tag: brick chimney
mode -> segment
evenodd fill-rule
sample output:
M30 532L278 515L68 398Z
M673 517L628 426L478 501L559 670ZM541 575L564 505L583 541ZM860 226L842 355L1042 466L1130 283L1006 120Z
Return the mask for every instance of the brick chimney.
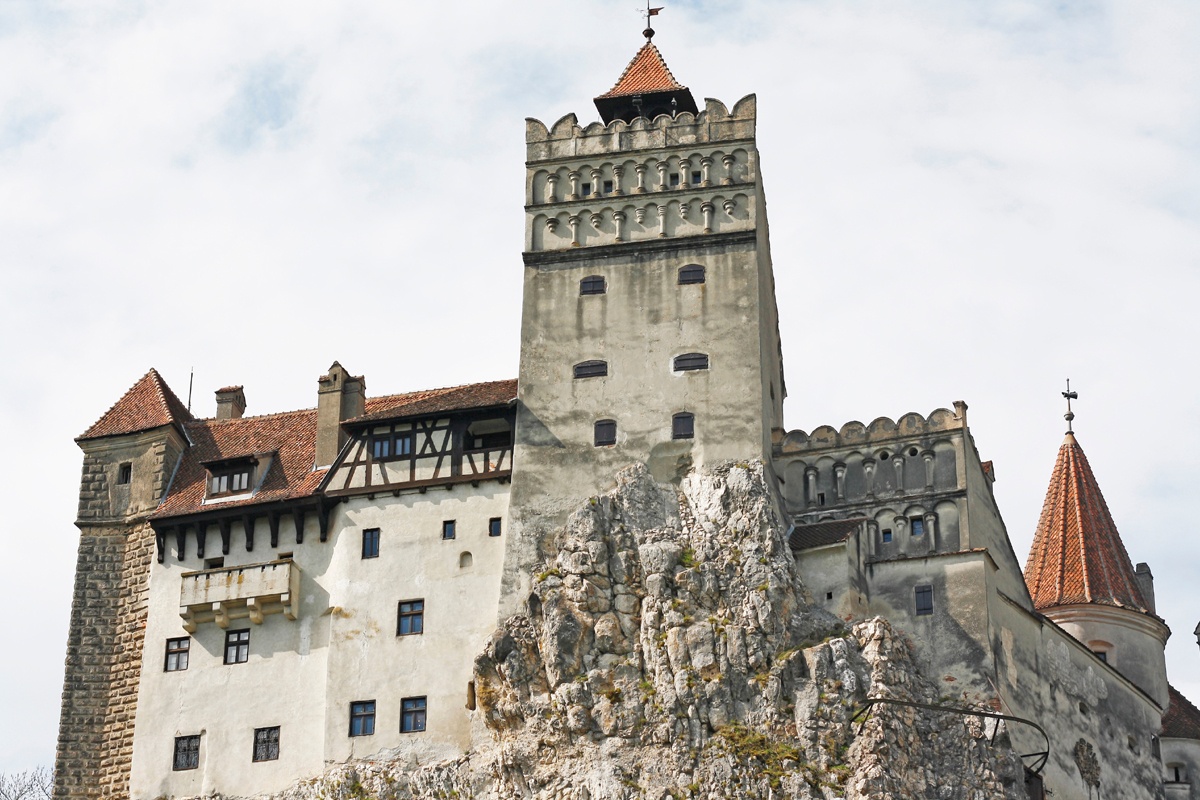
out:
M241 385L223 387L216 391L216 403L217 407L216 418L220 420L233 419L239 419L243 416L246 406L246 399Z
M331 366L327 374L319 378L315 466L319 468L331 465L347 438L341 426L342 421L364 414L365 404L365 381L363 377L350 375L336 360Z

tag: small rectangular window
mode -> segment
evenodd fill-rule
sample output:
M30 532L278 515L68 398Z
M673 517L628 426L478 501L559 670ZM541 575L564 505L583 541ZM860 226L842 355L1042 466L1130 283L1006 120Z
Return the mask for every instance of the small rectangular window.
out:
M606 280L603 276L597 275L585 276L580 281L580 295L597 295L606 293Z
M702 181L702 171L691 171L691 183L694 185L699 185Z
M399 602L398 616L397 635L415 635L423 633L423 622L424 602L422 598L415 600L403 601Z
M911 535L914 537L919 537L924 535L924 522L922 518L918 517L915 517L910 520L911 528Z
M675 357L673 363L674 371L683 371L706 370L709 368L709 359L707 354L699 353L689 353Z
M680 268L678 272L678 285L701 284L706 283L706 269L703 265L693 264L689 264Z
M578 379L597 377L604 377L608 375L608 366L607 362L599 360L592 360L590 361L581 362L573 366L573 378Z
M417 732L426 730L426 698L422 697L402 699L401 732Z
M612 180L605 180L603 183L602 193L606 195L611 194L613 191L614 186Z
M231 491L244 491L248 489L249 481L249 471L241 471L231 474Z
M189 661L190 637L167 639L164 670L166 672L187 670Z
M456 538L456 520L445 520L442 524L442 540L451 540Z
M592 183L581 183L581 196L586 197L592 194Z
M675 188L680 185L680 177L679 173L671 173L669 177L669 183L670 187Z
M204 560L204 569L208 570L213 569L220 569L224 567L224 563L225 561L223 557L217 557Z
M248 653L250 634L249 629L226 632L225 642L224 663L231 664L244 663L248 661Z
M695 418L694 414L683 412L674 415L672 419L672 438L676 440L690 439L694 438L695 428Z
M412 455L412 435L408 433L396 435L394 446L394 453L396 457L403 457Z
M882 534L881 538L883 543L888 543L892 542L893 538L893 534L891 529L883 529L881 533Z
M824 506L826 502L826 497L824 492L818 492L817 496L818 506Z
M254 738L253 761L258 762L277 760L279 756L279 740L280 726L255 729Z
M925 615L932 615L934 606L932 586L928 585L915 587L915 603L916 615L920 616Z
M117 479L117 483L122 485L131 483L132 465L130 462L119 464Z
M488 531L489 537L497 537L501 536L502 530L502 518L497 517L489 519Z
M377 460L390 458L392 441L390 437L374 438L372 441L372 457Z
M375 700L369 701L355 701L350 704L350 718L349 737L373 735L375 726Z
M376 528L362 530L362 553L361 557L364 559L375 558L379 556L380 538L380 529Z
M209 497L239 493L249 491L249 487L251 472L251 467L246 465L233 468L227 467L212 473L209 482Z
M194 735L174 737L173 771L179 771L197 769L199 764L200 735Z
M616 441L617 427L615 420L600 420L595 423L594 428L594 446L602 446L615 445Z
M1103 662L1107 662L1107 652L1102 650L1092 650L1093 654Z

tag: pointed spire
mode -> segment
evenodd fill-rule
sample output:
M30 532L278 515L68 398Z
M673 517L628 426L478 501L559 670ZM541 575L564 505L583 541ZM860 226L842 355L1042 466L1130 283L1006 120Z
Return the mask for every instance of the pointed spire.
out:
M596 98L594 102L605 124L619 118L629 122L640 116L651 119L660 114L675 114L681 112L698 113L698 109L689 89L675 79L657 47L648 40L629 63L612 89Z
M1058 606L1091 603L1122 607L1146 613L1152 613L1139 588L1134 569L1086 456L1072 433L1068 432L1060 448L1031 550L1025 566L1025 576L1035 607L1041 610Z
M169 424L181 425L195 418L168 386L156 369L152 368L131 387L103 416L76 440L79 441L146 431Z

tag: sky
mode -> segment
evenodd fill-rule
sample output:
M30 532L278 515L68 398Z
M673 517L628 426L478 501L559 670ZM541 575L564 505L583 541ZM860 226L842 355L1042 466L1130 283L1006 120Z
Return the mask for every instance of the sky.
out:
M399 2L175 2L0 0L0 350L7 365L0 405L2 529L0 703L0 773L52 764L77 541L78 436L152 366L186 399L194 370L193 411L211 417L217 387L244 383L250 415L315 406L316 380L336 358L378 395L517 375L522 275L524 118L596 120L591 98L609 89L643 41L635 0ZM977 449L996 464L995 492L1018 557L1027 554L1063 431L1065 378L1078 393L1075 427L1133 560L1152 566L1160 614L1174 631L1167 648L1171 681L1199 703L1200 540L1190 529L1200 463L1200 312L1200 5L1188 0L1077 2L918 0L755 0L664 3L655 39L674 74L697 98L758 96L758 141L769 210L788 393L784 414L789 430L930 411L965 399Z

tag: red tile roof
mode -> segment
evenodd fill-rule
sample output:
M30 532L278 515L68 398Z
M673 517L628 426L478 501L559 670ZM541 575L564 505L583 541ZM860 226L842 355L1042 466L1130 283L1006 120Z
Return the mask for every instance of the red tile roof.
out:
M647 93L682 90L687 88L678 83L667 66L660 52L653 44L648 42L637 53L626 68L612 89L599 96L603 98L612 98Z
M1162 737L1167 738L1200 739L1200 710L1185 697L1173 686L1169 686L1169 705L1163 720Z
M1140 592L1133 567L1088 461L1073 434L1068 434L1059 451L1031 550L1025 566L1025 578L1036 608L1043 609L1064 605L1092 603L1129 608L1148 613L1148 607Z
M140 379L94 424L76 440L79 441L126 434L149 430L171 424L181 425L194 419L186 407L170 389L157 371L152 368Z
M326 472L325 468L315 471L316 410L312 409L261 416L223 420L209 419L196 421L186 426L186 431L193 444L186 452L173 481L168 495L154 515L155 519L210 510L221 509L302 497L314 494ZM259 490L251 497L208 505L204 504L208 473L203 464L219 460L269 453L276 453Z
M370 399L365 402L365 413L361 416L347 421L351 424L476 408L503 405L515 400L517 393L517 380L512 379L428 390Z
M825 521L804 525L795 526L789 538L789 544L792 550L804 550L845 541L865 521L864 517L850 519Z
M315 409L225 420L212 419L196 420L186 424L185 429L193 445L186 451L166 498L154 515L155 519L306 497L315 494L328 469L314 470L317 413ZM516 380L506 380L400 394L368 399L365 404L367 413L355 420L361 422L506 404L516 397ZM216 461L270 453L277 453L260 488L252 497L205 505L207 471L204 465Z

